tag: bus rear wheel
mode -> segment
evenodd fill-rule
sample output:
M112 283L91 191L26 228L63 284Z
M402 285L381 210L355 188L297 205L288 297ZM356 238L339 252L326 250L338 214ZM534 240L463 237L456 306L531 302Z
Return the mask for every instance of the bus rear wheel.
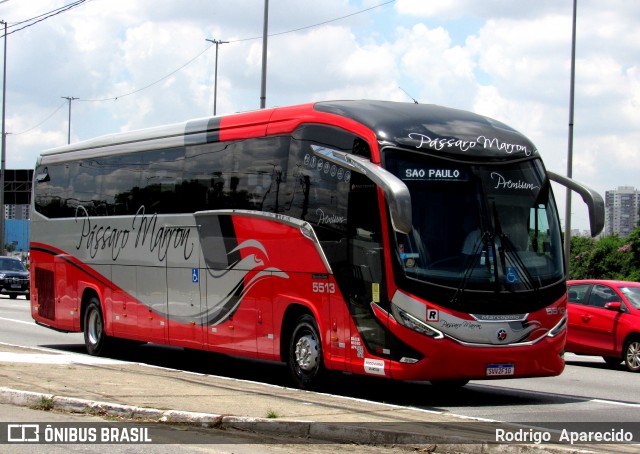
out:
M321 340L316 322L311 315L306 314L299 318L291 338L289 350L289 359L288 363L291 375L296 385L303 389L309 389L317 385L319 378L324 370Z
M85 346L89 354L95 356L100 356L106 354L109 343L109 339L105 332L104 325L104 321L99 299L96 297L92 297L87 307L84 318L84 336Z

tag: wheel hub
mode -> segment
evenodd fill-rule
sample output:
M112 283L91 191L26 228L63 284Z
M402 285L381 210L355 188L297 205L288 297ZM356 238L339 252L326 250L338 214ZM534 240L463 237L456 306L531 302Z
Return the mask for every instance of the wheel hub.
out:
M93 345L97 343L102 333L102 327L98 315L94 312L90 316L89 321L88 332L90 341Z
M301 369L308 372L313 370L317 367L318 361L318 345L315 339L311 335L307 335L300 338L296 344L295 353L296 362Z

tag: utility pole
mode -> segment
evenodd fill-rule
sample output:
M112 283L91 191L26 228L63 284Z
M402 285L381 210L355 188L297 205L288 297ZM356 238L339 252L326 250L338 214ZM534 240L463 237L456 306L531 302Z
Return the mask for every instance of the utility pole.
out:
M73 100L75 100L80 99L76 97L72 97L68 96L70 97L60 97L63 99L67 99L69 103L68 116L68 144L70 144L70 139L71 121L71 104Z
M265 0L264 7L263 39L262 60L262 68L261 87L260 108L265 108L266 104L266 82L267 60L267 46L268 24L268 0Z
M218 49L220 44L229 43L225 41L206 39L206 41L210 42L215 44L216 48L215 57L214 83L214 100L213 115L215 116L217 112L217 90L218 68Z
M4 53L3 76L2 121L1 131L2 137L2 144L0 168L0 255L5 255L5 201L4 194L6 158L6 133L5 129L6 107L6 88L7 44L7 21L0 21L0 23L4 24Z

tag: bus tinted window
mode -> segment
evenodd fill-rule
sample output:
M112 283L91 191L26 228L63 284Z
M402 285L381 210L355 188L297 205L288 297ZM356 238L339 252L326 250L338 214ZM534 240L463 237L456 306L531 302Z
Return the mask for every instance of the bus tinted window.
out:
M286 179L288 146L289 139L285 136L253 139L230 143L213 143L188 147L184 166L183 199L187 205L192 207L192 211L222 209L253 209L261 211L278 212L280 201L279 185Z
M36 184L36 210L50 218L74 216L78 206L82 206L89 216L133 215L143 206L146 213L188 213L201 210L224 209L253 209L261 211L282 212L286 206L284 194L279 187L286 182L289 137L269 137L228 143L214 143L195 146L155 150L40 166L38 172L49 176Z
M347 210L349 187L351 171L326 161L315 155L311 147L312 142L304 140L292 140L291 147L291 166L294 170L288 181L287 190L290 195L285 214L305 220L317 226L317 232L321 239L326 235L330 237L337 232L342 236L346 233L347 225Z
M61 163L63 164L40 166L36 169L36 174L44 176L42 181L37 181L35 185L35 206L37 211L48 217L60 217L71 216L72 214L67 206L68 201L72 196L71 194L72 190L69 184L69 164Z

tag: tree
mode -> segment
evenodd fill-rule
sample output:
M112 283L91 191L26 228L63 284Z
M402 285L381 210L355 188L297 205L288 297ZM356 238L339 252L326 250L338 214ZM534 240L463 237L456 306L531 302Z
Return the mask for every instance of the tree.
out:
M616 235L604 237L598 240L585 237L571 237L571 250L569 279L610 279L640 281L640 227L634 230L627 238L621 238Z

